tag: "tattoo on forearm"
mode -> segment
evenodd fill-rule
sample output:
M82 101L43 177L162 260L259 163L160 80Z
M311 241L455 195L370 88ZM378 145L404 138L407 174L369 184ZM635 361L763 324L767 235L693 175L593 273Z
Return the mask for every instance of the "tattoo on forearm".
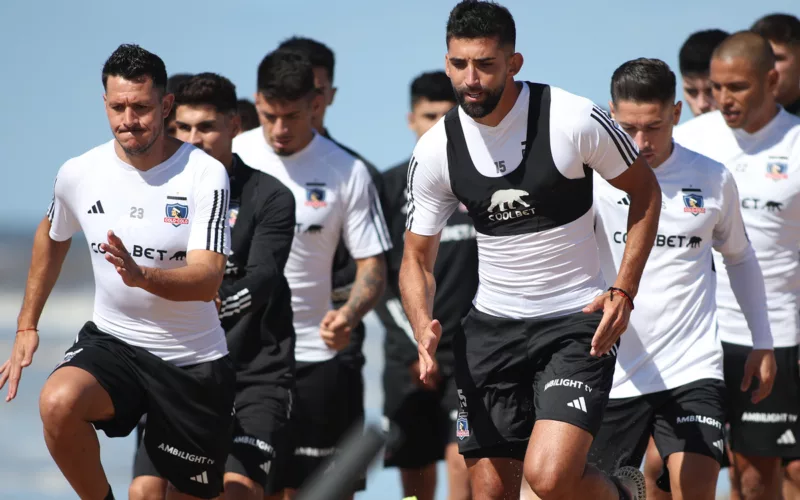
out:
M359 321L365 315L376 305L385 288L386 274L385 266L381 260L375 259L370 259L358 271L347 302L345 306L351 313L355 322Z

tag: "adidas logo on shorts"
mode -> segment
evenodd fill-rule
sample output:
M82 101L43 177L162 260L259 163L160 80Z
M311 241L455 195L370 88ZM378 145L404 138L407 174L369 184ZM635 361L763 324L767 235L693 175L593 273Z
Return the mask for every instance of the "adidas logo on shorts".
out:
M777 444L782 445L795 445L796 441L795 437L791 429L787 429L777 440Z
M271 461L267 461L267 462L260 464L259 468L265 472L265 474L269 474L271 467Z
M207 473L208 472L204 471L200 474L196 476L190 477L190 480L196 482L204 484L208 484L208 480Z
M716 441L713 444L713 446L717 448L721 451L724 451L723 439L722 441L721 439Z
M575 408L582 411L586 413L587 411L584 396L583 398L582 396L570 402L568 402L567 405L568 407Z

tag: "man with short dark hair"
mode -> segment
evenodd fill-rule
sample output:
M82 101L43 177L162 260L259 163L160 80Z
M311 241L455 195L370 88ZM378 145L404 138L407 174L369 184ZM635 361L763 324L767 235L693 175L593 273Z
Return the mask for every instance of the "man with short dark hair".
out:
M337 90L334 85L335 55L328 46L314 39L294 36L282 42L277 49L293 51L303 55L311 62L314 73L315 86L322 95L322 104L316 109L312 118L314 130L359 160L366 166L377 192L379 203L384 212L387 199L381 174L374 165L357 152L333 138L325 125L326 112L333 103ZM365 363L363 352L363 344L366 332L364 323L360 322L354 326L349 343L339 354L339 358L343 361L342 372L348 386L345 403L349 413L348 420L354 422L364 422L364 383L362 371ZM339 308L347 301L356 276L356 263L347 250L344 240L340 240L333 259L332 276L332 299L334 308ZM366 475L359 480L357 490L366 489Z
M177 138L202 149L225 165L229 175L231 189L228 218L231 229L231 254L217 299L219 315L226 333L228 347L237 372L234 431L224 479L225 498L230 500L245 499L281 498L281 481L291 454L288 437L288 422L291 411L291 392L294 387L294 329L292 324L291 293L283 271L290 252L295 226L295 201L292 192L271 175L251 169L232 150L232 143L240 128L235 87L228 79L213 73L199 73L181 84L175 93ZM163 497L166 485L144 449L139 449L130 497L134 500L156 500Z
M312 121L324 99L315 86L312 64L304 55L292 51L278 50L267 55L259 66L256 102L263 126L240 135L234 141L234 150L249 165L276 177L292 191L296 201L296 230L285 272L291 289L296 341L296 394L292 406L292 457L285 479L288 488L297 489L327 459L336 453L336 446L353 424L349 404L351 387L348 368L338 355L350 342L350 334L379 300L385 288L386 271L384 255L392 246L369 173L362 162L315 131ZM355 281L345 304L336 308L331 301L331 271L335 250L342 239L357 266Z
M655 239L661 196L655 176L627 134L593 102L552 86L515 81L524 59L515 49L516 27L509 10L493 2L464 0L451 11L447 26L446 70L460 103L418 141L408 170L409 200L400 285L404 308L417 339L421 381L427 382L435 372L434 356L443 328L432 312L436 284L433 271L442 230L462 202L475 226L479 251L479 284L473 305L454 338L455 374L460 406L456 424L460 451L468 463L473 497L485 499L518 498L522 474L541 498L580 498L590 491L594 499L644 499L644 480L637 468L622 468L610 477L585 462L589 448L601 422L613 376L616 351L632 308L646 260ZM592 213L592 169L631 196L625 262L613 286L607 290L599 265Z
M188 73L177 73L168 78L166 86L166 92L174 95L180 84L188 80L192 75ZM175 109L174 105L166 119L166 134L171 137L175 137L176 130L175 119Z
M723 427L726 421L725 388L722 363L723 355L716 330L715 279L707 270L712 248L720 253L738 303L750 325L753 347L746 358L741 385L749 389L753 376L760 380L755 399L762 400L769 394L776 373L762 272L744 229L736 184L730 172L721 164L685 148L672 140L673 127L680 120L681 102L675 103L675 75L662 60L639 59L623 63L612 75L610 111L617 122L632 137L656 174L663 196L658 235L646 267L628 329L618 351L613 384L603 422L590 451L590 461L608 473L623 465L639 467L651 434L666 466L664 483L676 498L714 500L718 473L725 453ZM629 201L627 195L596 175L594 188L596 230L605 280L614 281L620 266L627 235L625 230ZM648 480L648 494L655 499L659 486Z
M237 102L238 112L241 122L239 133L242 133L257 128L260 124L258 118L258 114L254 104L250 99L240 98Z
M751 27L751 31L759 34L770 42L776 59L775 67L778 73L778 82L776 92L776 100L790 113L800 117L800 19L793 15L787 14L771 14L761 18Z
M800 371L798 367L798 344L800 340L800 315L797 300L800 289L800 262L797 257L800 244L800 120L777 105L775 98L779 77L775 67L775 56L769 42L755 32L743 31L733 35L719 45L712 56L710 76L719 110L693 119L675 131L676 142L724 164L736 180L740 192L743 221L763 272L766 289L769 321L774 341L777 374L772 394L757 405L752 395L739 390L745 359L752 350L751 327L735 299L732 280L728 279L723 260L715 252L714 260L717 276L718 325L724 353L724 367L729 407L732 490L743 499L780 497L782 458L800 457L800 420L792 416L800 415Z
M444 458L447 462L449 489L448 499L470 499L469 480L464 459L458 452L456 423L458 411L458 401L453 373L452 340L456 331L461 331L461 320L470 309L477 286L477 249L474 226L463 208L456 211L448 220L443 232L434 274L438 284L434 307L435 315L442 321L443 332L436 355L438 374L430 385L420 382L416 341L399 299L398 277L402 258L408 195L407 184L409 160L385 171L383 181L387 196L384 212L394 248L388 255L388 283L386 295L376 310L385 328L384 417L390 436L384 455L384 466L400 468L404 497L414 496L419 500L432 500L435 494L437 479L436 463ZM421 73L411 84L411 110L408 114L409 127L415 133L417 140L457 104L452 85L444 71Z
M728 36L727 32L717 29L710 29L696 32L690 35L679 50L679 68L681 73L684 98L692 113L696 116L717 109L711 90L711 85L708 79L711 54L718 44Z
M10 380L8 401L15 397L22 368L29 365L38 344L37 322L56 280L74 233L82 229L89 244L96 285L93 319L85 324L42 390L40 408L48 450L80 499L114 499L101 463L97 438L93 426L111 437L128 436L144 413L148 413L143 446L169 483L167 498L215 498L221 491L225 459L230 445L235 375L213 299L221 283L230 246L230 233L226 218L230 185L224 168L217 160L190 145L164 136L165 118L171 108L174 97L166 92L167 73L162 59L136 45L122 45L107 59L102 72L105 108L115 139L66 162L57 173L53 201L35 236L31 268L11 359L0 367L0 387Z

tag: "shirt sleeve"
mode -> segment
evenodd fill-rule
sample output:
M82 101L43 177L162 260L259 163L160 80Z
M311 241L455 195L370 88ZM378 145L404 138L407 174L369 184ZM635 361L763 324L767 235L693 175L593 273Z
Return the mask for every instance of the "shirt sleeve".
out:
M443 228L460 203L453 192L446 174L447 170L446 160L443 156L445 152L445 144L440 144L438 148L431 148L431 134L438 131L434 128L421 138L416 147L409 165L407 180L408 201L406 219L406 229L418 235L427 236L437 235Z
M214 160L206 166L195 185L194 194L194 214L189 213L191 227L187 250L207 250L226 255L230 255L230 228L228 222L229 194L229 178L227 172L221 163Z
M735 180L730 172L723 167L722 180L720 219L713 229L713 247L727 259L733 262L740 260L749 249L750 244L746 231L741 211L738 189Z
M384 218L377 191L367 169L361 161L357 160L353 168L347 184L345 188L346 206L345 220L343 226L343 237L348 250L354 259L362 259L375 256L384 253L392 248L390 237Z
M51 239L61 242L70 239L76 232L80 231L80 224L69 204L68 197L71 191L68 173L66 172L67 164L65 164L59 171L54 184L53 196L47 212L47 217L51 225L49 233Z
M240 279L224 281L219 291L221 303L220 310L220 319L231 318L238 321L240 315L259 308L271 298L271 290L277 288L278 281L283 276L283 272L290 253L294 235L296 215L294 197L288 189L282 189L275 192L267 199L258 215L258 221L250 237L250 248L244 272ZM231 260L237 256L232 254Z
M577 145L583 163L599 173L604 179L609 180L618 176L627 170L637 158L639 153L638 149L634 142L605 111L596 105L593 104L583 110L574 131L573 139Z
M741 213L738 191L734 178L727 169L723 168L721 198L721 217L713 232L713 246L722 256L734 295L741 309L751 333L754 349L773 349L773 340L768 315L767 301L763 274L753 248L747 236Z

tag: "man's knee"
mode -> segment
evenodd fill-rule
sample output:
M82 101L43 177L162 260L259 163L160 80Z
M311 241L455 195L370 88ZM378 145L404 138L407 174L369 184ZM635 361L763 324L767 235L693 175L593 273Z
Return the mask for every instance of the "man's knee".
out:
M229 472L224 475L224 482L225 500L262 500L264 497L264 491L260 484L243 475Z
M552 456L548 458L545 453L534 453L526 461L524 468L524 476L534 493L540 498L552 499L571 498L578 498L573 490L580 482L584 470L573 470L569 467L562 466L563 462L553 460Z
M81 369L72 367L65 367L56 371L48 380L42 390L39 401L40 414L45 427L49 430L54 430L62 423L71 419L80 419L86 421L102 420L113 417L114 411L109 395L105 391L91 374Z
M785 474L786 478L796 485L800 486L800 460L791 460L785 467Z
M129 500L164 500L166 496L166 483L163 479L151 476L138 476L132 481L129 487Z
M742 459L736 460L736 473L738 476L738 480L743 498L758 498L770 491L776 491L777 483L780 479L780 459L771 457L748 457L742 461Z

